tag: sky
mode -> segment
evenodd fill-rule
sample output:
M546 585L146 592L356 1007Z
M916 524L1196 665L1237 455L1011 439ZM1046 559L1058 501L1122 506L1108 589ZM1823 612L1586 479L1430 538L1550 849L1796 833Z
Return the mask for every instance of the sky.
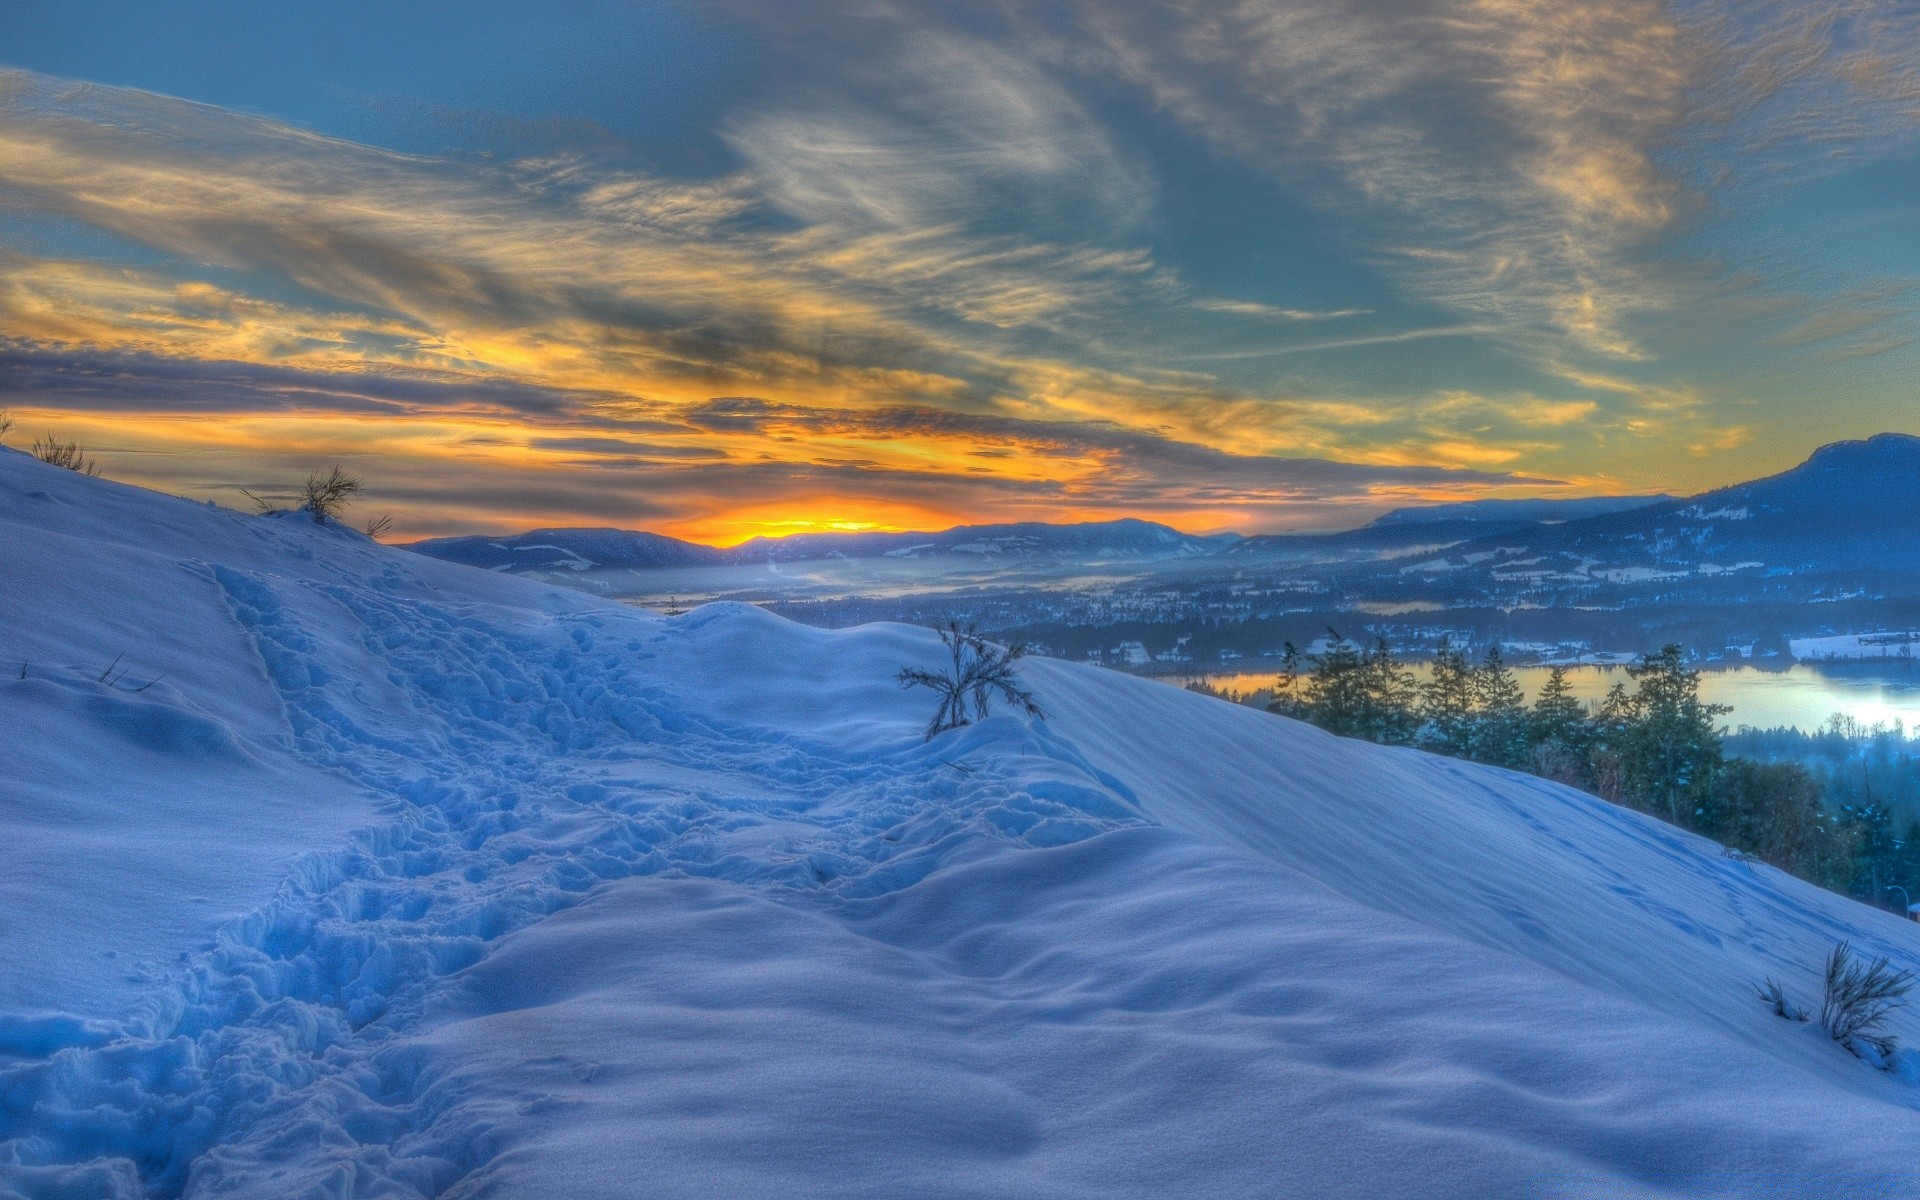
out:
M83 443L111 477L239 507L336 463L367 480L360 512L391 514L395 537L613 524L722 544L781 533L1142 516L1196 532L1341 528L1407 503L1477 497L1697 491L1790 468L1819 443L1891 430L1919 434L1920 9L1881 0L1047 0L517 0L291 3L13 0L0 8L0 403L15 419L10 445L50 434Z

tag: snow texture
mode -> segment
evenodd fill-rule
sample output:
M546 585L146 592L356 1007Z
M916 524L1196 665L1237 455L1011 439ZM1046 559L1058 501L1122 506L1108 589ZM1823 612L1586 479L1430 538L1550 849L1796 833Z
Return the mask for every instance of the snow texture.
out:
M929 697L896 687L899 667L941 665L934 634L897 625L822 632L729 604L674 618L382 547L336 525L240 515L68 473L0 452L0 708L10 759L0 780L0 1197L982 1197L1888 1197L1920 1195L1920 1076L1908 1051L1882 1071L1759 1003L1752 986L1770 974L1806 1007L1834 940L1903 965L1920 961L1920 930L1594 798L1520 775L1337 739L1306 726L1099 668L1028 659L1020 669L1050 717L1001 716L923 742Z

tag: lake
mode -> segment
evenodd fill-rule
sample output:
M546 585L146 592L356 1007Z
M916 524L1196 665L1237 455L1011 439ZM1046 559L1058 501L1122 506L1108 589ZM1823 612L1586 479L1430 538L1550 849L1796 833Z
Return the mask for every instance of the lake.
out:
M1844 713L1867 725L1902 723L1910 729L1920 727L1920 665L1798 663L1784 670L1737 667L1701 671L1701 699L1733 708L1721 721L1730 728L1748 724L1757 727L1792 726L1811 731L1824 724L1833 713ZM1616 681L1633 686L1623 667L1580 666L1567 668L1568 681L1581 699L1598 702ZM1215 688L1244 694L1271 689L1279 676L1272 671L1210 673L1180 677L1203 679ZM1548 677L1549 667L1520 666L1512 669L1531 702Z

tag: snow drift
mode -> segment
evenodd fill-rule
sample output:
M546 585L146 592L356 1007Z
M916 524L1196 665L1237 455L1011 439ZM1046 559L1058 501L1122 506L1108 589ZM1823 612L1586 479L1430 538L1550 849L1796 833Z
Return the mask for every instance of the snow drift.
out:
M1051 660L1022 664L1049 718L997 718L923 742L928 697L895 686L899 666L939 664L933 634L894 625L825 633L730 604L671 618L387 548L303 517L252 518L0 456L0 711L10 755L0 782L0 1197L1228 1196L1421 1197L1899 1196L1920 1193L1920 1075L1907 1055L1881 1071L1760 1004L1751 985L1770 974L1807 1005L1832 942L1920 963L1920 931L1636 814L1535 779L1357 742L1151 682Z

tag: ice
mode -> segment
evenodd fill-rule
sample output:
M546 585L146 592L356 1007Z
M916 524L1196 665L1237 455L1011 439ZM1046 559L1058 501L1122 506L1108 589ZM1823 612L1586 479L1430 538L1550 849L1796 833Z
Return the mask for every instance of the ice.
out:
M1883 1072L1758 1002L1750 985L1771 974L1807 1006L1833 940L1912 963L1920 931L1597 799L1522 776L1337 739L1293 722L1097 668L1033 659L1022 667L1050 717L1000 716L925 742L928 699L895 684L900 666L940 664L933 634L896 625L823 632L731 604L672 618L388 548L303 517L252 518L90 479L0 452L0 577L6 600L0 705L13 755L0 785L9 836L0 843L0 1197L1240 1196L1393 1197L1904 1195L1920 1190L1920 1097L1908 1053Z

